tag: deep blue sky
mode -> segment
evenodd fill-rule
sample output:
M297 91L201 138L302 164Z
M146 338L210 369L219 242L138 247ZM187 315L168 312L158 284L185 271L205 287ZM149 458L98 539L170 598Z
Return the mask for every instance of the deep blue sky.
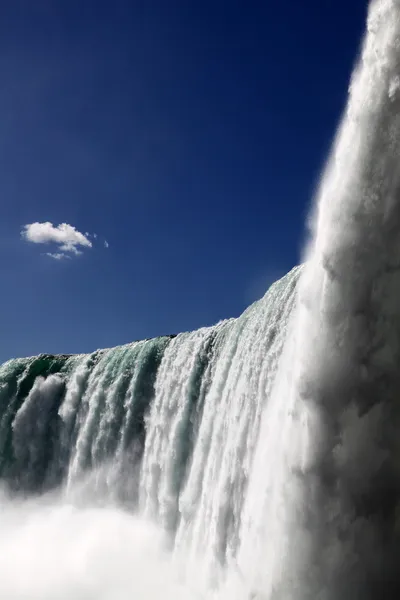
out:
M8 0L0 4L0 262L2 287L0 313L0 359L46 352L82 352L152 336L210 325L222 318L236 316L277 278L299 261L306 215L346 99L349 78L364 30L366 0L260 0L256 1L126 0ZM72 260L54 260L43 253L55 248L28 243L20 238L21 226L37 221L66 222L82 230L99 234L94 246Z

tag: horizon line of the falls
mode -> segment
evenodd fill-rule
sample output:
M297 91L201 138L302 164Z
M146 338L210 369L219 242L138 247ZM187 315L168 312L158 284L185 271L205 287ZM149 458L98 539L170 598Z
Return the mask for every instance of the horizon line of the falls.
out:
M305 270L299 285L298 301L289 339L270 400L265 409L243 517L243 542L237 557L241 571L247 572L267 598L343 600L400 598L400 523L399 398L400 390L400 2L396 0L375 0L370 5L367 30L359 63L352 77L348 105L317 197L312 240L307 252Z

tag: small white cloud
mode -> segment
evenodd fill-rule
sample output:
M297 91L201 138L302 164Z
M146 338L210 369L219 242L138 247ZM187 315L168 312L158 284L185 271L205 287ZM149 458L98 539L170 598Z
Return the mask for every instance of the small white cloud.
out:
M52 253L46 253L57 260L68 256L64 253L70 253L75 255L79 255L83 252L79 249L85 247L92 248L92 243L87 236L80 232L74 227L66 223L55 226L50 222L44 222L42 223L36 222L24 226L22 230L21 235L26 241L37 244L54 243L57 245L60 252Z
M109 248L109 244L107 240L104 241L104 246L105 248Z
M52 253L48 252L50 253L45 253L45 255L50 257L56 260L69 259L72 257L64 253Z

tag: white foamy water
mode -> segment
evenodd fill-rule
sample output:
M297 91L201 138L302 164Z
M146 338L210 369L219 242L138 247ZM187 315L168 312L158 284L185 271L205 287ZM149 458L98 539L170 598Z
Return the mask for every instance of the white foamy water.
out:
M20 501L2 498L0 518L0 597L5 600L128 600L134 598L141 600L195 600L203 597L200 590L194 590L180 581L178 572L171 564L166 547L166 541L163 532L150 523L116 507L75 506L64 499L53 497Z

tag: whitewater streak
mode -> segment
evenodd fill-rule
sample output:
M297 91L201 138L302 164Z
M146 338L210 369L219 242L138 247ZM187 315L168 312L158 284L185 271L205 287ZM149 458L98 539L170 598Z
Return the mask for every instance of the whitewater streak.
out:
M389 600L400 597L400 521L400 450L398 397L400 389L400 0L375 0L370 7L367 33L350 88L350 98L317 199L312 234L304 266L293 270L238 319L174 337L164 337L81 356L44 356L10 361L0 367L0 476L4 490L0 500L0 597L9 600L96 600L224 598L243 600Z

